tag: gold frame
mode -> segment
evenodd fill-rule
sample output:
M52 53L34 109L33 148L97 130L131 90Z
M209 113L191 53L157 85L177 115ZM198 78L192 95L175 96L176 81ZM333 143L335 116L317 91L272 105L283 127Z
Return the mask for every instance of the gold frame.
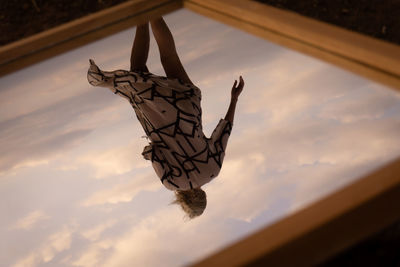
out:
M382 41L283 10L246 0L132 0L10 44L0 48L0 76L4 75L125 29L155 17L166 14L184 7L198 13L246 31L257 36L334 64L342 68L400 91L400 46ZM400 201L400 157L390 163L340 190L305 208L257 232L197 263L192 266L230 266L257 265L282 266L309 266L322 262L400 219L397 205Z

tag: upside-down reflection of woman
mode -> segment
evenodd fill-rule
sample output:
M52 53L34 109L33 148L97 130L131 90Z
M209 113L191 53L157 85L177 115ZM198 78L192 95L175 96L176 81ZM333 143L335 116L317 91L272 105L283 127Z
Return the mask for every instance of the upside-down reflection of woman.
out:
M130 70L101 71L91 59L88 74L89 83L95 86L107 87L116 94L127 99L133 107L137 117L150 141L149 145L145 147L142 153L145 159L151 161L154 169L163 184L167 189L175 191L176 199L174 203L180 204L182 208L191 219L202 214L206 206L206 194L200 187L209 182L219 174L222 165L229 136L232 128L236 104L244 85L241 75L239 83L235 81L231 93L231 101L225 118L220 120L209 139L202 132L201 91L190 80L178 56L172 35L165 22L161 17L150 22L154 36L159 48L162 65L166 73L166 77L151 74L146 65L149 49L149 23L138 25L132 49Z

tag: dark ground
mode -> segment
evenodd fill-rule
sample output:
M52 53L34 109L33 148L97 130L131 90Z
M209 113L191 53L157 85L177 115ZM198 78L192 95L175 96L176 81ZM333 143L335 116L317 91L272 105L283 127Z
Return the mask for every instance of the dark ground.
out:
M29 36L84 16L109 7L127 1L125 0L0 0L0 46Z
M400 267L400 222L397 222L376 234L371 236L366 240L335 256L323 264L318 267L370 267Z
M400 0L289 0L256 0L279 8L286 9L333 24L369 35L384 40L395 43L400 44ZM128 0L0 0L0 46L23 38L100 10L126 1Z
M395 43L400 44L400 0L300 0L255 0L258 2L263 3L280 8L290 10L303 15L346 28L350 30L359 32L380 39Z

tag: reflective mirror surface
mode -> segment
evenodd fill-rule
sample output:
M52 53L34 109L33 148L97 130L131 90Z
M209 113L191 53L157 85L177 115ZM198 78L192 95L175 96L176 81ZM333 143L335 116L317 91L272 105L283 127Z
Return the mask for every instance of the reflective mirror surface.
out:
M104 70L127 69L135 29L130 29L7 76L0 79L0 156L1 232L0 262L6 266L180 266L197 260L321 198L400 155L400 95L394 91L325 63L281 47L186 10L181 10L164 17L173 33L180 57L191 79L202 91L203 127L207 137L227 110L232 84L242 74L246 84L238 105L234 124L221 174L204 188L208 196L208 205L203 215L193 220L187 220L178 206L169 204L174 200L173 192L165 189L149 164L140 156L147 140L130 104L104 88L90 86L85 79L90 57ZM155 42L152 37L148 65L151 72L164 76Z

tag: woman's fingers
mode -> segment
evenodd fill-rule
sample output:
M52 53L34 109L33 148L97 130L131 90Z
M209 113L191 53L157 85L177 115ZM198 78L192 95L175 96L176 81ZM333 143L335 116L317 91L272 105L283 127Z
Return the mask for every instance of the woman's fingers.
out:
M240 78L239 87L243 87L244 85L244 81L241 75Z
M237 80L236 79L232 88L232 97L236 98L236 100L241 93L243 89L244 85L244 81L242 77L243 76L240 76L239 80L239 84Z
M242 77L243 76L240 76L239 83L239 85L236 79L233 86L233 88L239 88L244 86L244 81Z

